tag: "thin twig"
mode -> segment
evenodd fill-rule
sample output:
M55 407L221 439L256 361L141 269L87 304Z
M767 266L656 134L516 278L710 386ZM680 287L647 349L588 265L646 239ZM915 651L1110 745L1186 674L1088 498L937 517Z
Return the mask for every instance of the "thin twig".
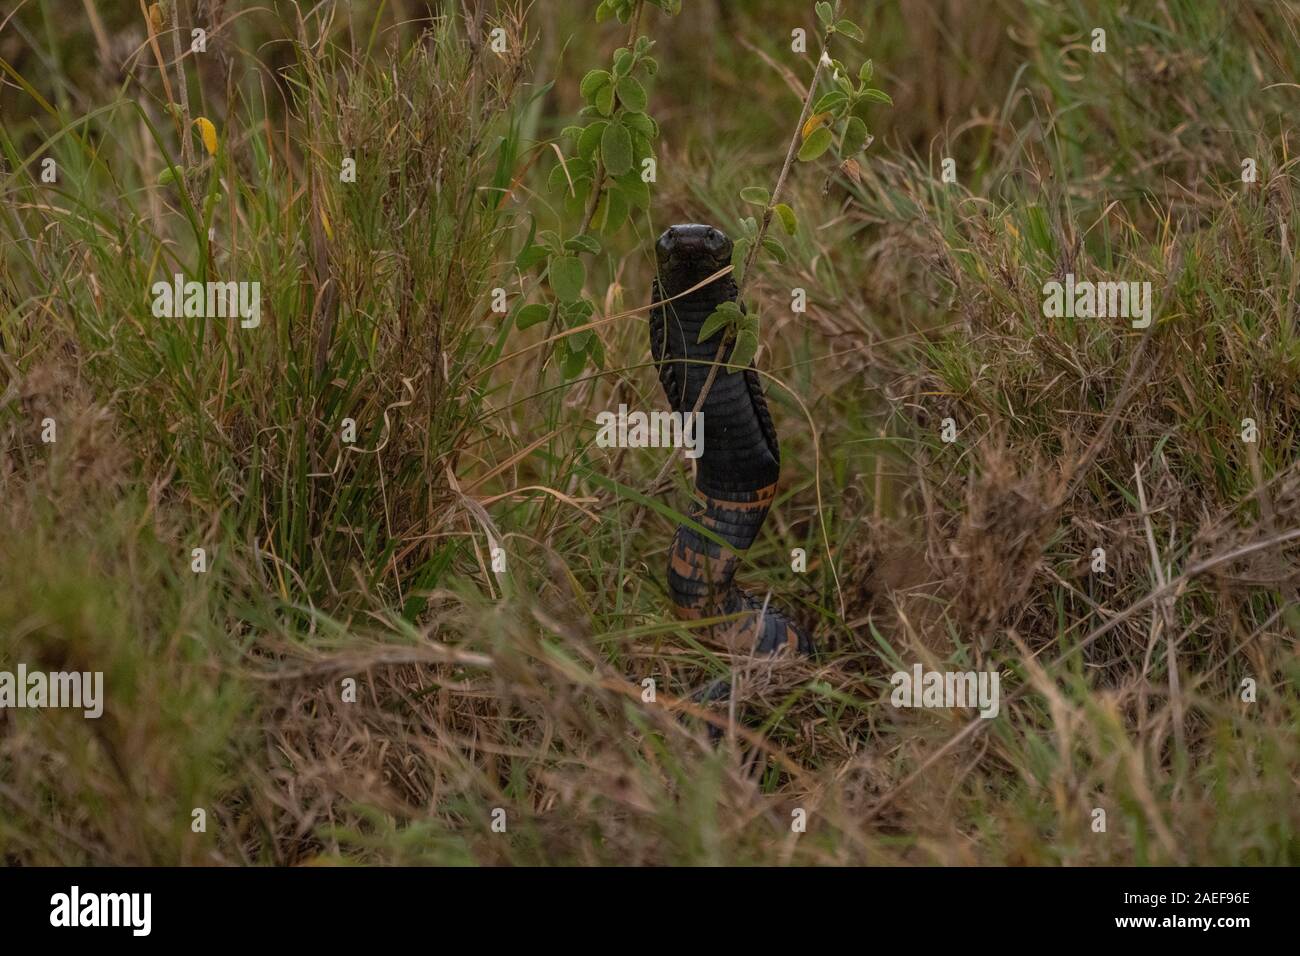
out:
M756 236L751 247L747 252L740 280L737 284L737 302L743 301L743 293L750 276L752 266L770 224L775 207L779 203L786 181L802 140L802 131L811 110L821 75L829 59L827 52L831 35L829 26L822 36L819 54L815 70L802 106L800 116L789 144L783 165L766 207ZM715 379L729 340L725 333L721 339L709 372L693 410L696 415L700 412ZM838 17L840 4L837 0L833 20Z
M171 11L171 31L173 51L177 73L178 99L182 129L181 146L185 175L188 175L192 165L192 146L190 132L190 119L187 76L180 44L180 21L182 14L188 13L183 0L177 0Z

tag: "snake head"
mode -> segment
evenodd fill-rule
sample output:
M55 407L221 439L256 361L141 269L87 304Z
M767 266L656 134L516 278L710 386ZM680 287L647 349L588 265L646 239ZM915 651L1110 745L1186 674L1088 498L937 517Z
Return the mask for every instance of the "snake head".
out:
M712 226L700 224L679 224L670 227L661 234L656 244L656 256L659 274L668 294L676 294L723 268L730 263L733 243L723 232Z

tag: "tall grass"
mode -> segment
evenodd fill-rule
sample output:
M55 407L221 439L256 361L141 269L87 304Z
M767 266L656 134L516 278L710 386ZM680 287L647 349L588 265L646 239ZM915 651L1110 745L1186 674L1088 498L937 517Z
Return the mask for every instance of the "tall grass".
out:
M515 257L531 230L578 223L545 189L553 139L574 120L582 72L628 39L569 4L378 5L323 4L225 11L207 53L173 62L170 21L158 36L166 83L138 11L91 2L84 18L29 2L0 31L0 154L0 664L104 671L108 695L101 721L53 711L0 711L0 851L8 862L235 863L1295 863L1300 857L1294 781L1300 761L1295 635L1299 524L1292 131L1297 17L1288 5L1168 3L1149 16L1117 3L843 6L868 29L866 50L897 107L882 112L858 179L797 166L787 188L804 228L788 242L791 262L756 269L748 292L766 317L760 360L785 454L780 497L742 572L814 625L822 653L815 662L737 660L670 615L661 574L672 531L689 509L691 474L649 451L596 449L594 413L620 404L660 405L640 312L597 326L606 361L571 382L540 362L546 330L515 331L514 311L544 294ZM735 231L740 188L775 176L813 64L789 52L789 28L815 29L812 11L763 0L749 5L689 1L679 18L644 12L656 46L660 177L653 220L631 222L589 265L586 292L611 317L648 300L651 237L670 221L709 221ZM998 668L1006 695L1000 717L890 707L890 672L919 661L932 668ZM1154 327L1043 316L1042 283L1067 273L1153 283ZM153 317L149 286L173 275L261 282L262 324ZM735 674L732 708L707 710L681 700L713 675ZM211 156L191 124L203 115L220 143ZM790 313L791 287L808 290L808 315ZM789 573L792 548L808 549L809 573ZM1089 52L1093 28L1106 29L1107 53ZM1240 440L1242 418L1258 422L1258 443ZM956 159L957 183L941 182L942 158ZM1257 161L1258 182L1240 182L1245 157ZM791 832L793 809L807 810L808 832ZM41 182L42 159L56 160L58 182ZM500 25L505 55L483 42ZM185 38L195 12L176 2Z

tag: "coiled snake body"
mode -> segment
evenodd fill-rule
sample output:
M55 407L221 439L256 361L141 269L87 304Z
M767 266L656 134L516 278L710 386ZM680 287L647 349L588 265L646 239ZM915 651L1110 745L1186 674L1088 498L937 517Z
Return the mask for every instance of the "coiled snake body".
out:
M703 453L697 460L696 489L703 501L691 518L728 543L725 549L686 524L678 527L671 547L668 571L669 594L679 617L686 619L739 615L713 630L730 647L741 647L752 635L757 653L775 653L785 646L810 655L814 646L806 631L764 600L739 588L733 580L741 555L753 544L775 497L780 468L779 444L758 375L751 367L739 372L720 367L702 405ZM665 302L728 265L733 243L720 231L704 224L673 225L660 236L656 245L658 277L654 284L649 326L651 350L665 395L675 412L692 413L713 363L722 331L701 343L697 341L702 324L721 302L737 298L737 286L729 275L671 302Z

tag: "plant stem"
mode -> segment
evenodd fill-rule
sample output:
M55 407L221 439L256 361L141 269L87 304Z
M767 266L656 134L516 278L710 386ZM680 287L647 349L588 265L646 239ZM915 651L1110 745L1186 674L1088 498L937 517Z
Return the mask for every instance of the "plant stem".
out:
M738 299L743 292L744 285L749 279L751 268L770 224L775 208L779 201L789 173L802 141L802 130L810 115L820 78L829 59L827 52L831 34L829 27L822 35L821 46L815 71L804 100L800 116L788 148L784 163L763 215L756 238L745 259L744 272L738 285ZM839 15L841 3L837 0L832 19L832 24Z
M177 73L178 95L178 106L181 112L181 123L183 130L181 141L182 160L185 172L185 178L187 185L192 163L192 151L187 76L180 43L180 17L188 12L182 0L177 0L171 11L171 31L173 52Z
M594 213L605 190L604 181L605 169L603 163L603 156L598 155L593 182L593 189L581 224L576 235L582 235L586 233L594 217ZM638 0L629 18L629 31L626 46L632 48L637 38L638 23L645 0ZM545 337L549 339L554 333L558 320L558 301L553 301L550 307ZM535 386L535 390L540 391L545 367L552 350L548 346L538 365Z
M736 301L742 301L744 286L749 279L754 261L767 231L802 139L802 131L810 113L822 72L829 59L827 54L831 33L829 26L822 35L818 59L783 165L762 218L756 237L745 258L741 280L737 285ZM699 413L714 382L730 339L728 335L723 335L715 354L713 362L694 408L694 413ZM832 24L838 16L840 11L840 0L836 0Z

